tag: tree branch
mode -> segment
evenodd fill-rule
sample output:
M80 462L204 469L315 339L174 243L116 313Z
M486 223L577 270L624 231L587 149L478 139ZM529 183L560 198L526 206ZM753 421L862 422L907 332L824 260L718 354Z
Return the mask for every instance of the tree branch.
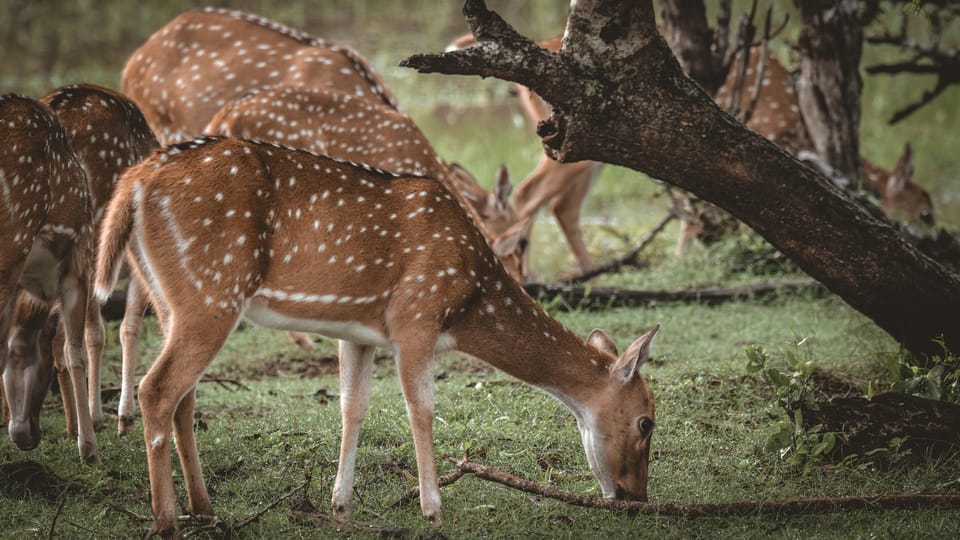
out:
M456 467L481 479L499 483L518 490L579 506L601 508L647 514L667 515L684 517L751 516L762 514L785 514L789 515L840 512L858 509L909 509L945 507L950 508L960 508L960 495L946 494L889 494L866 496L827 497L765 501L740 501L724 503L708 503L694 504L638 502L611 499L579 494L524 479L495 468L464 460L455 460Z
M897 35L888 32L870 35L864 39L872 44L895 46L915 54L910 60L888 64L877 64L866 68L867 73L873 75L880 74L891 75L903 73L937 75L937 81L932 89L925 90L919 99L892 114L888 124L892 125L902 120L932 101L947 88L954 84L960 84L960 49L941 49L938 43L927 45L910 39L906 36L905 27Z
M475 74L496 76L525 85L553 106L553 115L538 127L549 156L560 161L594 160L629 167L680 188L729 212L757 232L805 271L871 319L913 353L935 355L942 352L938 337L952 350L960 350L960 319L949 316L960 302L960 276L923 255L889 225L855 206L840 188L769 141L747 129L723 111L697 84L687 77L656 29L652 0L579 0L570 12L563 48L554 55L523 40L513 49L500 40L498 47L482 46L466 52ZM471 16L491 18L486 35L495 36L498 22L479 0L468 0ZM418 65L430 63L433 56L418 56ZM471 73L470 69L457 68L456 74Z

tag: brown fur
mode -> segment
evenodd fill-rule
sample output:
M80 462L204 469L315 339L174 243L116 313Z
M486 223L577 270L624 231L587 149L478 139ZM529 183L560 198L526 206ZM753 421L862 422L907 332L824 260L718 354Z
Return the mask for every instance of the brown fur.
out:
M342 339L340 361L343 432L340 463L332 502L340 517L349 517L359 427L368 406L374 347L392 348L415 442L423 514L439 521L440 503L432 438L434 353L451 347L475 356L557 397L576 414L590 464L608 497L645 499L650 432L654 419L653 396L638 370L648 357L654 330L638 339L619 358L609 337L597 330L586 343L548 316L508 275L455 197L440 182L414 177L400 177L297 150L244 140L208 139L169 148L124 173L106 213L96 276L98 296L109 290L126 248L136 272L141 274L161 307L167 338L163 351L142 381L139 392L150 477L155 532L176 533L176 508L170 457L170 428L174 431L192 514L211 514L213 510L203 479L192 427L196 384L241 317L276 328L321 332Z

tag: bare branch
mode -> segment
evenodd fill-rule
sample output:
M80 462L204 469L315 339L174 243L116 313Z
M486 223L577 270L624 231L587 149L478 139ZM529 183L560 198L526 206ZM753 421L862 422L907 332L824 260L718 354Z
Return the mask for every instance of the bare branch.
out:
M865 38L871 44L895 46L913 53L912 59L896 63L872 65L866 68L867 73L874 75L879 74L892 75L902 73L937 75L937 80L933 88L925 90L919 99L894 113L888 122L892 125L902 120L929 103L951 85L960 83L960 49L941 49L939 43L923 44L907 38L905 25L897 35L888 32L870 35Z
M801 499L789 499L770 501L740 501L721 503L708 503L694 504L639 502L610 499L569 492L555 487L524 479L495 468L464 460L456 461L457 467L482 479L499 483L518 490L579 506L602 508L648 514L680 516L689 518L698 517L770 514L805 514L843 512L855 509L886 509L949 508L960 508L960 495L946 494L886 494L867 496L825 497Z
M416 54L402 60L399 65L415 69L422 73L441 73L457 75L479 75L483 77L494 77L513 81L529 87L555 72L562 70L561 64L555 60L556 54L542 48L533 41L519 33L495 12L488 10L482 0L467 0L463 11L466 19L476 38L476 45L448 52L433 54ZM571 95L576 95L577 89L571 89Z
M597 266L579 274L563 280L563 284L572 285L585 282L593 278L603 274L619 272L623 268L627 266L637 267L641 265L638 259L639 253L649 245L652 241L665 227L670 221L677 217L676 213L671 211L665 215L657 225L656 225L642 238L637 246L619 258Z

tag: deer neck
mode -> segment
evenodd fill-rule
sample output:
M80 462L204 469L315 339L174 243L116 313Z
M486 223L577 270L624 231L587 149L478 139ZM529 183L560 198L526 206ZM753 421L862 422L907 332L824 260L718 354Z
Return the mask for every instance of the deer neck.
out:
M479 281L478 293L465 307L460 319L453 324L449 332L455 340L455 349L476 357L509 374L556 397L578 414L591 396L605 386L613 358L591 346L545 312L542 307L526 294L518 284L501 270L496 277Z

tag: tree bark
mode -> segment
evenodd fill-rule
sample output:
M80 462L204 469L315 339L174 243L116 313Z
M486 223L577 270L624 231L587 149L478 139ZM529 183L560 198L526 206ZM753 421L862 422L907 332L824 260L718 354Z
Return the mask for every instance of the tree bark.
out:
M553 54L520 35L480 0L467 0L464 13L480 45L463 50L435 55L414 55L400 64L426 72L494 76L528 86L554 106L554 115L538 128L547 152L558 161L594 160L626 166L673 184L721 207L740 219L811 275L915 353L938 354L941 348L933 340L941 336L949 349L960 352L960 318L954 315L960 301L960 278L906 243L889 224L867 214L827 179L723 112L699 86L685 75L656 28L651 0L579 0L570 11L563 48Z
M859 68L863 44L863 31L859 0L795 0L801 17L802 28L798 41L801 58L801 77L798 83L798 95L801 111L816 152L855 185L859 185L862 169L859 147L860 100L862 85Z
M661 7L662 31L665 39L686 73L701 85L708 94L714 95L722 85L727 75L727 69L723 56L726 51L725 40L717 40L706 18L706 10L702 0L660 0ZM728 27L722 22L716 31L723 36L727 35ZM729 17L729 0L719 8Z

